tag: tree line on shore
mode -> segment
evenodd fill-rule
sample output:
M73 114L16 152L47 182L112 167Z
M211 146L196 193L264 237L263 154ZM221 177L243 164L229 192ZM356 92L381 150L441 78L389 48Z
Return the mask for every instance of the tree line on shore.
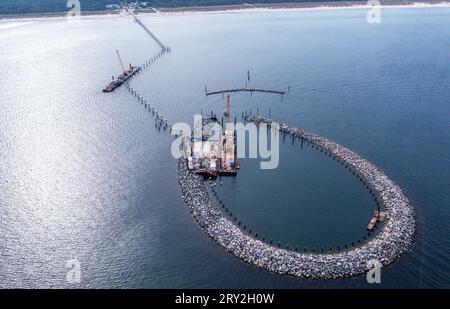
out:
M0 0L0 14L23 14L36 13L65 12L69 10L67 6L68 3L72 3L75 1L61 0ZM165 7L169 8L178 7L208 6L219 5L242 5L244 2L249 4L280 3L286 3L317 2L344 1L342 0L244 0L161 0L139 0L138 2L145 3L146 1L148 7ZM105 10L107 4L118 4L123 3L126 1L118 0L79 0L81 5L81 10L90 11L98 11ZM136 1L127 1L130 3Z

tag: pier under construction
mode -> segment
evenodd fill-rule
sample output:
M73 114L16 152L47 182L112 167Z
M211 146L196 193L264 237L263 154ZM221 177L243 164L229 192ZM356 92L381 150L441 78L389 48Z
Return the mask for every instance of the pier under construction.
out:
M116 51L118 58L122 71L122 73L116 78L112 75L112 80L103 90L103 92L111 92L122 85L125 82L132 77L142 69L138 66L133 66L130 64L128 69L125 68L118 50ZM158 57L166 53L171 51L170 47L165 45L151 32L133 12L132 10L129 10L127 5L124 6L124 11L132 16L134 21L157 43L161 50L158 54ZM143 65L144 68L148 66L149 62Z
M269 93L283 95L287 92L281 91L268 89L256 88L240 88L232 89L220 90L208 92L206 86L205 87L205 92L206 96L218 94L222 94L236 92L249 92L251 93L256 92Z

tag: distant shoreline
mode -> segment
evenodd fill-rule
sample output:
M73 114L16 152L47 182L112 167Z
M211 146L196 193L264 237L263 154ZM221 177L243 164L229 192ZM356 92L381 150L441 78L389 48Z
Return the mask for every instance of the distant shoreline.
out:
M356 9L369 8L366 1L344 1L340 2L313 2L291 3L255 4L224 5L216 6L169 7L161 7L135 10L135 14L154 14L158 13L163 14L200 13L215 13L253 11L276 10L286 10L297 9L301 10L308 9ZM423 1L397 0L388 1L386 0L380 0L381 7L386 8L433 8L446 7L450 8L450 1L431 0ZM66 17L67 12L51 12L47 13L6 14L0 14L0 20L23 19L50 18ZM81 11L81 17L106 16L115 16L121 13L117 10L103 10L99 11Z

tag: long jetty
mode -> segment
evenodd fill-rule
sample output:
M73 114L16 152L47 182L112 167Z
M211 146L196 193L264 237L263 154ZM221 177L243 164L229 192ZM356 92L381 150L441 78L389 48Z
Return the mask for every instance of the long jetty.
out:
M134 13L133 11L126 9L127 13L129 13L133 18L136 23L141 26L141 27L160 47L160 48L164 50L164 49L169 48L163 44L145 25L143 23Z
M273 90L268 89L254 88L238 88L234 89L231 89L214 91L210 92L206 91L205 90L206 96L218 94L222 94L236 92L256 92L269 93L283 95L287 92L283 91Z
M160 131L161 129L165 130L168 128L170 129L172 125L163 115L160 111L157 110L156 106L152 105L149 100L148 100L135 89L131 86L129 81L125 81L125 87L133 97L135 97L138 102L139 103L144 106L146 111L147 111L153 115L155 119L155 127ZM157 62L157 60L165 54L171 51L169 47L165 47L167 48L162 49L156 53L147 60L141 67L142 68L139 72L139 75L143 71L151 66ZM135 77L133 76L130 81Z
M245 119L258 125L263 125L313 144L330 157L336 158L356 175L366 187L371 190L374 198L386 211L386 218L378 233L366 242L357 244L347 249L341 251L328 253L301 253L295 250L279 248L245 232L220 210L208 192L205 183L201 177L189 171L186 160L182 157L178 161L178 178L184 201L199 225L214 241L231 253L245 262L275 273L285 274L313 279L334 279L359 275L365 273L374 266L370 263L375 260L383 265L388 265L409 250L413 242L415 230L415 214L414 209L400 188L386 175L374 165L354 152L328 139L287 124L280 124L270 119L259 116L250 116Z
M146 27L138 17L133 14L133 15L135 22L139 24L150 36L161 48L161 49L165 49L166 48L160 40Z
M133 77L142 70L147 68L155 62L158 58L167 53L171 52L171 48L169 46L165 46L142 22L132 11L125 7L125 11L131 15L134 19L136 23L142 27L149 35L160 47L160 51L155 54L149 59L140 67L131 67L131 65L127 75L125 71L120 77L124 80L119 82L115 81L113 76L113 82L108 85L102 92L111 92L122 85L125 82L129 91L129 87L128 80ZM119 54L119 60L122 65L122 62Z

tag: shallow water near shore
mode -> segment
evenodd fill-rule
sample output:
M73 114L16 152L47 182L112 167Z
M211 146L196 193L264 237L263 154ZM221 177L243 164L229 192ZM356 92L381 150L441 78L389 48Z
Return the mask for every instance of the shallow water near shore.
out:
M0 202L0 287L72 287L66 280L66 261L75 257L81 262L82 278L81 287L369 287L364 277L334 281L310 281L273 274L242 263L213 242L200 230L182 202L176 176L176 163L170 156L171 135L155 130L152 116L123 88L107 96L100 91L119 69L114 49L119 49L125 62L140 65L158 50L142 30L128 18L102 18L70 23L63 20L46 20L0 29ZM290 86L290 92L281 100L278 96L241 94L232 96L232 109L239 119L243 110L267 114L270 107L272 118L290 123L329 138L355 151L378 166L400 186L416 208L418 227L416 244L410 252L382 272L382 287L449 287L450 234L449 183L450 84L448 40L450 9L397 9L382 11L382 24L367 25L364 10L305 11L147 17L142 19L173 51L130 82L171 122L182 121L192 123L194 113L223 110L225 102L220 96L204 98L204 85L210 90L243 86L249 68L252 86L280 89ZM303 150L287 141L282 146L282 165L272 173L280 179L286 169L288 180L283 196L295 197L297 182L319 190L303 203L296 200L288 205L307 204L315 221L322 214L311 211L316 203L321 207L329 203L329 192L338 191L343 204L354 201L349 209L363 231L373 207L365 203L365 193L340 166L307 148ZM234 180L229 178L222 189L257 191L265 183L256 161L242 162L241 174ZM326 173L331 188L320 188L320 174L306 176L294 172L301 168ZM305 218L301 228L310 223L308 246L315 242L339 242L323 235L314 241L314 223ZM281 215L270 207L270 192L263 192L260 203L273 215ZM257 212L255 205L243 205L243 216ZM262 211L259 216L253 216L254 224L264 226ZM287 238L294 235L285 230L278 237ZM249 178L255 181L234 187Z

